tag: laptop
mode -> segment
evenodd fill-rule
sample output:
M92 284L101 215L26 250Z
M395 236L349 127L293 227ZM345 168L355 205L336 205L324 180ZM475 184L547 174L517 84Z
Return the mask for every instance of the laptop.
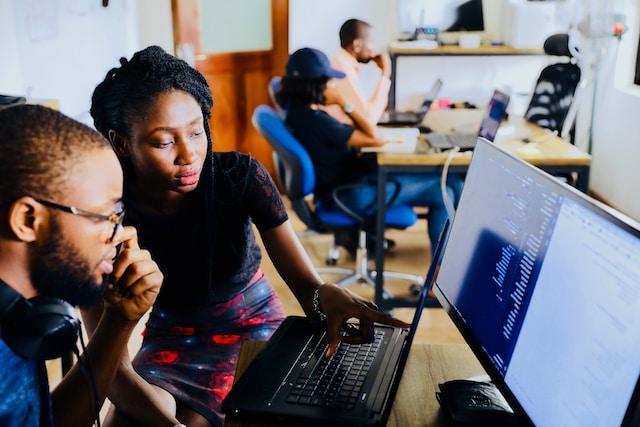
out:
M432 147L444 150L458 147L462 151L474 149L477 138L481 137L493 142L495 138L500 125L506 114L506 110L509 102L509 95L498 90L495 90L488 105L477 134L467 133L455 133L451 134L439 133L431 133L427 135L427 140Z
M418 305L410 329L404 329L375 324L375 339L371 344L351 345L342 343L338 351L327 361L323 356L328 345L324 325L303 317L288 316L269 341L266 347L254 360L234 386L222 405L228 416L238 416L249 419L295 420L317 425L384 426L388 418L407 359L416 330L440 261L449 228L447 223L442 233L418 301Z
M512 408L537 427L640 426L640 224L599 203L538 169L510 155L485 140L478 140L434 287L435 294Z
M380 126L416 126L420 125L427 114L431 105L438 95L443 85L442 79L437 79L432 87L427 94L419 110L420 111L394 111L394 110L384 113L378 124Z

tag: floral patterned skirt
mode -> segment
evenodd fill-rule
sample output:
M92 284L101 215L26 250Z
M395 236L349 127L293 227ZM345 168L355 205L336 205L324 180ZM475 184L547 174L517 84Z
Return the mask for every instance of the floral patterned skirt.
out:
M180 403L201 414L214 426L223 426L224 417L220 404L231 388L242 340L268 340L284 318L282 306L272 287L261 273L257 278L239 294L229 300L189 314L176 314L154 308L147 323L142 347L133 361L134 368L145 380L166 390Z

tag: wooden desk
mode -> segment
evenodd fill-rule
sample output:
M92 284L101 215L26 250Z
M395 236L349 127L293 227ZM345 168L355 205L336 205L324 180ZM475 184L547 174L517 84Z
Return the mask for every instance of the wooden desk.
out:
M439 404L435 396L439 383L455 379L462 379L485 374L483 369L467 345L460 344L437 345L433 344L414 344L409 357L387 425L391 427L431 426L436 427L449 425L440 410ZM239 378L251 361L264 346L264 342L254 342L245 342L241 349L235 377ZM277 424L244 422L227 416L224 427L270 427ZM295 426L295 423L287 423L286 426ZM281 422L278 426L284 426Z
M495 143L507 151L552 174L577 173L576 187L583 192L587 191L591 160L591 156L581 151L573 145L537 126L517 117L513 117L501 125ZM415 153L377 153L378 173L378 213L376 223L376 235L384 236L385 188L388 175L394 173L440 173L449 153L443 152L436 152L428 148L427 142L419 143ZM436 110L428 113L423 124L438 132L451 132L455 130L472 133L477 132L484 111L477 109L469 110L460 109L456 110ZM382 274L376 274L375 303L383 310L399 307L415 306L416 300L383 298L384 279ZM450 173L465 173L471 161L471 151L455 154L450 167ZM384 271L384 260L383 239L376 239L376 272ZM524 138L532 142L524 142Z
M465 48L457 46L441 46L436 48L430 49L410 47L401 47L395 46L389 49L392 70L391 75L391 84L389 98L389 109L396 109L396 92L397 62L399 57L406 56L506 56L544 55L543 48L515 48L508 46L481 46L477 48Z

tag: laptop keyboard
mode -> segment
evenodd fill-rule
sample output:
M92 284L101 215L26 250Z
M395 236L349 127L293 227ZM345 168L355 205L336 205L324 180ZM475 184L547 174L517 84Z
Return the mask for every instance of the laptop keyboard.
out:
M353 408L362 396L362 387L380 346L384 334L376 330L374 342L367 344L353 345L342 343L337 351L331 359L326 359L324 355L328 346L328 341L325 334L318 340L312 340L305 347L298 362L298 367L302 369L297 377L289 380L292 385L286 400L289 403L293 404L317 406L348 410Z
M477 135L467 134L441 134L433 133L428 136L428 140L431 146L438 148L452 148L456 146L466 148L474 145L477 139Z

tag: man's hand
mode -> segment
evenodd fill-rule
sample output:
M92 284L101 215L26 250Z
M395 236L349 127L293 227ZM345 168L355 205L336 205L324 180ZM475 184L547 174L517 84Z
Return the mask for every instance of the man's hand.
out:
M327 318L329 346L325 356L330 357L335 353L341 341L356 344L370 342L374 339L374 322L408 329L409 324L378 311L376 305L347 290L332 284L324 284L319 289L318 293L320 305ZM358 333L341 338L341 330L344 322L351 318L356 318L360 320Z
M159 292L163 280L163 276L156 263L152 260L149 251L139 249L137 238L137 233L134 227L124 227L114 240L116 244L121 244L121 250L114 263L113 273L110 278L111 282L105 295L106 309L116 312L129 321L138 321L154 303Z
M342 93L329 81L324 92L325 101L325 105L338 105L342 107L347 103Z
M388 78L391 74L391 60L389 55L385 51L373 57L372 60L378 67L381 71L383 76Z

